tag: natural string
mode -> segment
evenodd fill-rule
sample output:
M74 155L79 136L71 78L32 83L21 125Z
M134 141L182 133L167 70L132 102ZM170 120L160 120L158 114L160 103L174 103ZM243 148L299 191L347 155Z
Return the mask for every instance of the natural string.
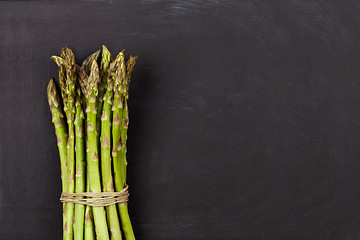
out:
M94 207L102 207L107 206L118 203L123 204L124 204L128 201L129 195L128 188L128 184L126 187L119 192L105 192L97 193L93 192L73 193L62 193L60 199L61 203L74 203L86 205ZM84 198L78 198L80 197L86 197Z

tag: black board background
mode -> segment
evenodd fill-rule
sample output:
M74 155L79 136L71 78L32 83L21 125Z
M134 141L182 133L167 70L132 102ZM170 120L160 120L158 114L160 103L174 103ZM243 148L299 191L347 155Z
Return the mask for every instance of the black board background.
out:
M57 77L57 66L48 58L66 45L75 50L78 62L105 44L114 54L124 48L131 53L139 56L130 91L130 121L128 151L128 179L131 195L129 208L137 239L232 239L255 240L265 239L284 240L360 240L360 3L356 1L285 0L201 1L142 1L95 0L91 1L0 1L0 239L61 239L60 171L56 141L45 94L46 86L50 77Z

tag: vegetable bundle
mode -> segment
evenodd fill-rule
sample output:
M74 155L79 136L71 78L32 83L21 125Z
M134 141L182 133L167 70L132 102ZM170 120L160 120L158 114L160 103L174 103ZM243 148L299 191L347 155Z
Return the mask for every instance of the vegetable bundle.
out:
M110 198L110 194L127 191L126 178L126 147L129 118L127 101L130 80L137 58L132 56L126 61L123 49L113 60L108 49L103 45L99 62L100 50L89 56L80 66L76 64L74 53L68 48L63 48L59 56L51 56L59 68L59 77L60 95L57 90L54 80L50 80L47 89L47 94L56 134L61 166L62 192L68 194L73 194L73 201L63 201L63 240L90 240L97 239L102 240L135 239L128 212L126 200L121 202L101 205L91 205L77 203L76 200L86 202L86 196L80 194L92 193L95 200Z

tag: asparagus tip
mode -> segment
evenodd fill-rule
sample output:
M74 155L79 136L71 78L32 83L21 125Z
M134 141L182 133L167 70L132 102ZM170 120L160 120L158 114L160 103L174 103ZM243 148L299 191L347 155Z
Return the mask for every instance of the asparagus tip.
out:
M47 93L48 97L53 96L56 94L56 89L55 85L54 80L55 79L51 78L48 84L47 89Z
M60 67L60 66L65 64L65 60L61 57L53 55L52 57L51 55L51 59Z

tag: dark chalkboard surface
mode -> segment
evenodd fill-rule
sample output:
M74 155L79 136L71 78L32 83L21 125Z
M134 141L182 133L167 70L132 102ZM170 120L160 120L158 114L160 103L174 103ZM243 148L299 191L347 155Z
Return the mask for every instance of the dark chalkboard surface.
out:
M45 92L49 77L57 77L57 66L49 58L65 46L73 48L79 62L104 44L115 54L123 49L139 56L130 91L130 122L128 142L128 181L131 195L129 208L137 239L156 240L216 239L267 240L360 240L360 5L358 1L266 0L214 1L142 1L92 0L86 1L0 1L0 239L54 239L61 239L62 229L60 167L55 136Z

